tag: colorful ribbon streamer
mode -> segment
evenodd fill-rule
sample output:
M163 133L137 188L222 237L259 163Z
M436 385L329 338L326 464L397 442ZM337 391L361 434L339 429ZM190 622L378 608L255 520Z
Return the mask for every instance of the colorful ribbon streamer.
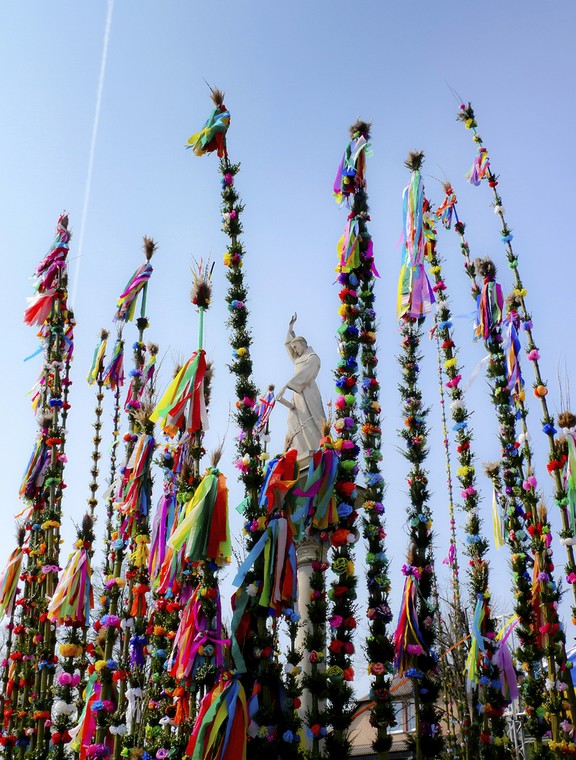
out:
M334 493L334 488L338 472L339 455L334 449L318 449L314 454L310 462L306 481L303 488L295 488L292 494L296 497L294 513L291 518L294 532L294 541L299 542L307 531L320 531L327 530L338 525L339 520Z
M475 332L476 338L489 339L493 330L501 324L503 313L502 315L504 301L501 286L492 278L486 276L481 292L477 298L477 313L475 327Z
M16 599L16 595L23 555L22 547L16 547L11 554L5 567L0 576L0 619L7 615L11 615L14 609L14 604Z
M420 171L412 171L410 181L403 194L404 242L403 261L398 284L398 299L397 310L398 318L405 318L419 319L430 313L432 305L436 300L424 268L425 238L423 222L424 204L424 188Z
M360 135L354 137L347 145L342 159L338 168L333 188L333 193L338 204L341 205L344 201L348 201L350 196L356 192L356 189L364 184L366 158L370 153L370 144L364 135Z
M178 552L185 546L184 555L191 563L209 560L220 566L229 561L231 554L231 545L228 521L228 492L225 476L215 468L210 468L207 472L187 505L184 518L174 531L168 542L169 547Z
M134 273L126 285L117 302L117 311L113 321L120 321L124 322L133 321L136 309L138 295L142 292L144 298L144 292L153 270L152 266L149 261L145 261Z
M223 674L222 678L203 700L185 753L193 760L246 760L246 752L248 715L245 692L239 678L228 674Z
M172 438L180 431L185 430L190 433L208 429L208 419L205 406L204 383L206 368L205 352L200 350L193 355L180 370L170 384L154 410L150 416L151 422L159 422L164 432Z
M83 546L70 554L66 567L61 575L51 600L48 605L47 612L48 619L60 625L90 625L90 611L94 604L93 592L91 580L92 573L89 553Z
M102 379L103 385L109 388L113 391L123 386L124 382L123 360L124 356L124 342L119 338L115 344L112 357L103 372Z
M418 592L417 580L411 573L406 576L397 627L394 636L394 650L395 654L394 663L399 676L404 676L413 667L414 657L428 653L419 628L416 604Z
M215 106L207 120L200 131L194 134L188 139L186 147L192 149L196 156L201 156L217 150L217 155L221 158L227 154L226 147L226 134L230 124L230 114L223 103Z

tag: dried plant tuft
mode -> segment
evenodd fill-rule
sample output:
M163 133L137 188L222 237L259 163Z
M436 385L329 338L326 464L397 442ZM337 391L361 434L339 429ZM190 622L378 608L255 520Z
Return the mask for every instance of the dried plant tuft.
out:
M561 428L572 428L576 426L576 415L567 410L558 414L558 423Z
M423 164L425 155L423 151L411 151L408 155L404 163L405 167L411 171L418 171Z
M157 245L153 239L148 237L149 236L144 236L143 241L143 247L146 259L149 262L155 253L157 249Z
M475 271L482 277L495 278L497 271L497 269L493 261L488 257L484 258L477 258L474 263L475 267Z
M364 137L368 141L370 137L371 123L358 119L355 123L351 125L350 130L350 135L353 139L360 136Z
M483 464L485 474L491 479L493 479L499 475L500 471L500 461L494 461L492 462L488 462Z

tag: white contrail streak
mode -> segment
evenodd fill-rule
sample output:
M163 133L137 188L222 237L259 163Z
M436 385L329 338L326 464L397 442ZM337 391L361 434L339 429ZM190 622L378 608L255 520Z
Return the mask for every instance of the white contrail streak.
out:
M114 0L107 0L107 11L100 70L97 91L96 104L89 155L88 168L80 227L77 258L70 300L71 304L74 304L78 283L83 252L84 234L91 189L96 142L99 123L107 59Z

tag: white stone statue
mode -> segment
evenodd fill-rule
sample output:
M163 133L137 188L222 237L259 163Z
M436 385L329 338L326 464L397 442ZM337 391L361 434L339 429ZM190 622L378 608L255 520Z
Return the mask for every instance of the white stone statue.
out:
M321 366L320 359L302 336L296 336L293 328L297 318L296 312L290 320L285 346L294 364L294 375L279 392L276 397L277 401L289 408L285 449L295 448L298 452L298 459L303 460L317 450L322 434L321 430L326 417L316 379ZM293 390L293 396L291 402L284 399L283 395L287 389Z

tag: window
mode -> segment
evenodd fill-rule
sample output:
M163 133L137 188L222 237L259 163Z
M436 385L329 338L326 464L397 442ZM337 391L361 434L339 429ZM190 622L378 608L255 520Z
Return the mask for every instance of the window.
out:
M396 700L392 702L395 717L397 725L390 730L391 733L401 733L414 732L416 729L416 718L414 702L410 699L406 699L404 700Z
M415 705L413 701L407 701L406 704L406 732L414 732L416 729L416 718Z
M402 733L405 731L404 724L404 703L401 701L393 701L392 704L396 721L396 725L390 729L390 733Z

